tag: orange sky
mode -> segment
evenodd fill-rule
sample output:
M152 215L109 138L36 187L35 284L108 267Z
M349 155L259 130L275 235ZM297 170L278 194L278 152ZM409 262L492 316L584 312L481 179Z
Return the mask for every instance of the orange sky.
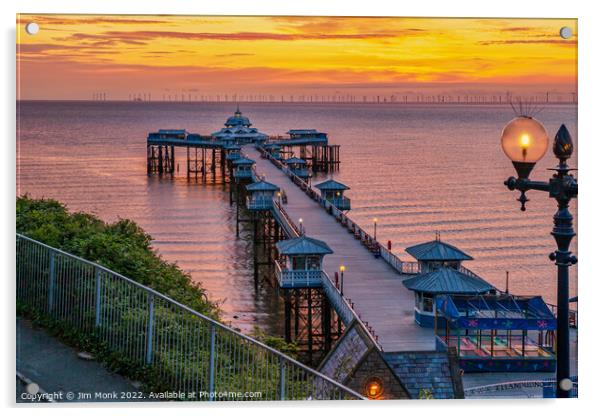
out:
M540 19L335 18L329 17L241 17L21 15L17 18L17 58L19 85L18 96L23 99L91 99L94 92L102 91L111 99L128 99L130 94L151 93L154 100L169 96L193 95L197 97L220 94L272 94L276 97L305 94L312 95L345 94L361 95L424 94L505 94L507 90L517 94L556 92L569 94L576 91L577 61L576 20ZM25 32L23 24L35 20L40 26L40 32L33 37ZM570 26L576 35L570 40L562 40L558 34L561 26Z

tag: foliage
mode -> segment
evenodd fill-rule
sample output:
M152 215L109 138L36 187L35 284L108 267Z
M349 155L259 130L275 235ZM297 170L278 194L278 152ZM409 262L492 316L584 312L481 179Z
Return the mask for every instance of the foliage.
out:
M53 199L33 199L26 195L16 199L16 226L17 232L51 246L102 265L131 279L149 287L199 312L214 318L219 318L219 309L217 304L208 300L205 289L198 283L192 281L191 276L183 271L174 263L166 262L151 246L152 238L132 220L120 219L113 223L105 223L94 215L82 212L70 213L64 205Z
M298 345L293 342L289 343L285 341L282 337L277 337L269 335L262 330L262 329L258 327L254 327L251 336L255 339L270 347L282 352L287 355L293 358L297 358L299 351Z

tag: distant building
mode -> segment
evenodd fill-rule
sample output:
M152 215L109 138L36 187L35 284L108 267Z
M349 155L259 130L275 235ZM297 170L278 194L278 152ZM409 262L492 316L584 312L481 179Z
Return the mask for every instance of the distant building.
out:
M435 323L434 299L437 295L477 295L494 293L497 289L486 281L461 265L462 261L474 259L472 257L454 246L443 242L438 239L409 247L405 250L418 261L420 268L420 274L412 278L403 281L404 286L415 293L415 320L418 325L425 327L433 327ZM439 316L440 324L444 324L444 319Z
M248 117L243 116L238 106L233 116L229 117L224 124L226 126L218 131L211 134L211 136L223 141L240 144L253 143L260 143L266 141L268 137L268 135L258 131L257 129L253 127Z

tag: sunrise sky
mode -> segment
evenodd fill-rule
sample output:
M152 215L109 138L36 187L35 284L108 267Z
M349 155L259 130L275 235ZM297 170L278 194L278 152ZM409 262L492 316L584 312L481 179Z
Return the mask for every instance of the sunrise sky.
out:
M333 18L329 17L243 17L20 15L17 19L17 42L18 96L22 99L91 99L94 92L105 92L108 99L127 99L133 94L150 92L155 100L170 95L191 94L195 96L223 94L317 95L340 94L368 95L415 94L504 94L508 91L518 94L554 92L569 94L576 91L577 61L576 20L540 19ZM25 23L34 21L40 25L40 32L33 36L25 32ZM570 26L575 34L570 40L560 39L559 28Z

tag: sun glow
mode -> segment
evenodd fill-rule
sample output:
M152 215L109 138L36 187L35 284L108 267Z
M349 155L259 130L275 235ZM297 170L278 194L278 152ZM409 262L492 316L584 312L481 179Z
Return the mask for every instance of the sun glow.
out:
M570 93L576 91L577 22L570 19L478 19L297 17L153 16L19 15L17 35L18 92L20 99L90 98L94 91L104 91L110 98L127 99L129 93L137 91L150 93L154 99L213 94L232 95L240 93L273 95L279 99L287 94L320 95L349 93L360 97L364 94L379 95L383 98L413 91L423 94L506 93L510 91L564 91ZM558 31L561 26L570 27L575 35L569 40L560 39ZM24 28L28 22L38 23L40 31L34 35L28 35Z

